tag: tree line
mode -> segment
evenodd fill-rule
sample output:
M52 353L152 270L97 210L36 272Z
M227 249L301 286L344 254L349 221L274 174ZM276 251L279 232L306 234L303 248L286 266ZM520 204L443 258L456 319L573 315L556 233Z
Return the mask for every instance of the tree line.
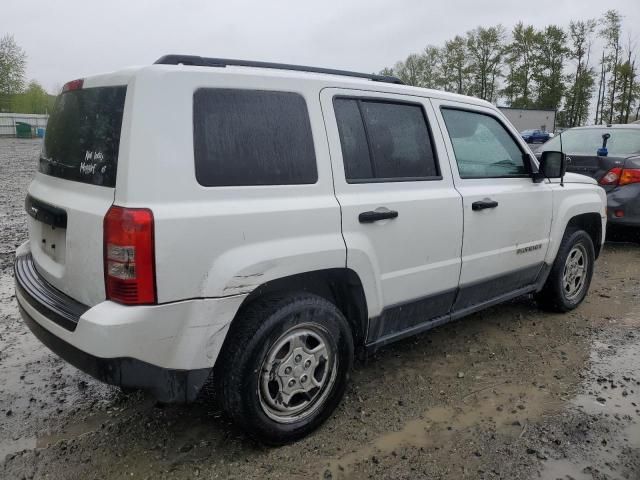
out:
M15 41L12 35L6 35L0 38L0 112L45 114L50 112L56 97L49 94L36 80L26 81L26 53Z
M428 45L422 52L410 54L405 60L397 62L392 68L385 68L379 73L398 76L405 84L437 89L478 97L493 103L503 103L510 107L552 109L558 111L557 124L564 127L578 126L588 123L627 123L640 118L640 81L634 43L630 34L623 33L623 16L617 10L608 10L601 18L571 21L566 29L557 25L549 25L541 29L520 22L509 32L501 25L474 28L463 35L457 35L440 46ZM602 54L596 55L594 43L599 39L603 45Z

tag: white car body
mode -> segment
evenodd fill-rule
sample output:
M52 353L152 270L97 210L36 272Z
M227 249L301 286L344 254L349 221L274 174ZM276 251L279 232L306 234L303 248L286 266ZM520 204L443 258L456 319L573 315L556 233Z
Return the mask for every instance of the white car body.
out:
M18 248L17 257L31 253L36 270L50 285L86 307L73 331L58 325L17 290L17 299L24 312L42 329L75 349L100 359L131 359L172 372L198 372L197 379L183 388L163 390L157 381L121 378L111 383L148 387L162 400L191 400L215 363L227 332L243 302L265 284L313 272L348 271L361 286L366 305L365 325L359 337L361 346L372 348L539 288L554 259L568 223L583 214L596 215L600 226L595 251L600 251L606 224L604 191L589 178L567 173L563 185L556 181L533 182L531 178L461 179L441 109L448 106L490 115L502 123L524 153L531 150L497 107L478 99L419 88L335 75L242 67L215 68L195 66L154 65L85 78L83 88L127 85L115 189L61 179L38 172L29 188L29 196L67 211L67 231L55 230L29 217L30 241ZM317 183L301 185L203 187L197 183L194 164L193 95L200 87L294 92L304 97L309 115L317 166ZM440 180L367 183L347 183L332 100L340 95L408 102L421 106L430 126L441 172ZM106 299L102 227L105 215L112 205L153 211L157 300L155 305L128 306ZM358 223L358 213L383 207L400 212L397 218L369 224ZM488 198L499 202L499 208L474 212L471 203ZM399 318L403 306L429 318L429 323ZM57 241L57 252L47 251L48 245ZM459 308L450 308L454 298Z

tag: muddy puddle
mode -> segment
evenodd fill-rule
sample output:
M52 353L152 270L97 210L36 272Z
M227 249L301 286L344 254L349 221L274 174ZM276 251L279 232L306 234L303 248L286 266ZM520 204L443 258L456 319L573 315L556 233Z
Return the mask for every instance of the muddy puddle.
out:
M563 458L545 462L540 478L547 480L565 479L582 480L590 480L594 478L640 478L640 474L636 477L625 475L617 467L621 462L621 458L633 451L640 451L640 344L632 343L621 346L595 341L590 356L590 368L579 394L571 400L569 408L574 408L598 419L604 419L611 427L611 436L599 438L599 445L588 452L588 456L579 455L571 459Z
M100 410L80 415L76 422L60 426L59 421L74 412L81 412L107 402L116 395L114 389L96 382L50 353L20 322L15 301L12 271L8 267L0 276L0 463L9 455L25 450L45 448L63 439L74 438L96 429L102 416Z
M471 442L474 459L479 461L483 447L478 441L477 434L478 430L501 436L508 442L517 443L526 437L530 426L558 413L564 406L571 396L573 380L559 374L569 356L563 349L557 357L550 358L545 370L529 374L524 382L512 377L486 380L482 373L488 373L482 369L474 376L471 391L463 395L460 401L447 406L436 406L426 410L416 418L409 421L396 431L384 433L366 445L330 461L320 472L320 478L361 478L364 464L380 462L381 458L393 460L407 456L399 453L408 449L421 452L430 451L436 456L443 447L455 447L456 442ZM571 356L576 359L587 358L588 344L581 348L572 345L564 347L573 349ZM445 375L457 378L461 374L452 369Z
M586 332L575 332L569 342L550 342L533 361L531 370L521 366L509 375L509 368L491 377L490 364L473 363L475 386L456 403L429 408L394 431L377 436L365 445L332 459L319 469L318 478L371 478L371 472L380 471L379 465L400 464L415 457L432 462L450 462L438 478L498 478L503 470L493 467L495 460L487 461L481 440L487 432L491 442L504 445L504 452L514 457L517 450L521 452L521 465L510 465L511 478L570 479L640 479L640 332L640 312L636 263L630 262L623 265L601 285L595 286L588 307L577 311L575 317L590 322ZM526 336L513 335L514 330L489 333L496 350L503 344L517 343L521 355L533 351L539 332L533 327ZM432 372L450 378L457 368L468 368L471 359L467 356L465 364L436 365ZM452 458L451 452L458 452L467 458ZM632 249L630 256L635 259L638 253ZM384 478L395 478L385 473Z

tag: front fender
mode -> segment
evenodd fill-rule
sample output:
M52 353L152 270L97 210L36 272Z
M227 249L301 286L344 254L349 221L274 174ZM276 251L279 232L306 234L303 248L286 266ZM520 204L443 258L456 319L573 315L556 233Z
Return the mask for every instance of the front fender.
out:
M553 192L553 218L550 236L550 241L545 260L548 265L553 264L568 224L576 216L589 213L596 213L601 217L602 227L601 242L604 242L606 230L606 192L598 186L584 183L565 183L564 187L554 183ZM594 245L597 250L602 245Z

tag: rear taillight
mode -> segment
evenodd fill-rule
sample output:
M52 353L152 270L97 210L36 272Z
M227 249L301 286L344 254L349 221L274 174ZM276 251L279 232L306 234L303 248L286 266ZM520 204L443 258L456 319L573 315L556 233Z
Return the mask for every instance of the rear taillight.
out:
M640 183L640 169L623 169L620 176L619 185L625 185L635 183Z
M610 170L600 179L599 183L602 185L626 185L634 183L640 183L640 169L624 169L617 167Z
M77 79L68 82L64 85L62 89L62 93L69 91L78 90L82 89L84 80L82 79Z
M599 181L600 185L615 185L618 183L622 169L617 167L608 171Z
M107 299L129 305L152 304L156 303L155 261L154 246L154 224L153 213L148 209L125 208L117 206L112 206L107 213L104 220L104 255L105 287Z

